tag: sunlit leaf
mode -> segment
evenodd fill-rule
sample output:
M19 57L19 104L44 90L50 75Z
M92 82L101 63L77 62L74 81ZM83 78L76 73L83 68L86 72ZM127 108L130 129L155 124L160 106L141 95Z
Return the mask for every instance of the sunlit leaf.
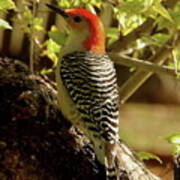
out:
M33 15L31 10L27 7L26 6L23 12L21 17L20 22L23 25L21 25L25 32L30 34L36 31L43 31L44 29L42 25L43 21L43 19L38 17L34 17L34 15Z
M107 33L107 37L109 40L108 39L108 44L110 44L116 41L119 37L119 35L120 33L118 28L108 28Z
M72 2L71 2L68 0L59 0L58 3L58 4L60 7L69 8L72 6Z
M33 30L41 31L45 30L44 29L42 26L43 19L41 18L36 18L38 17L32 19L32 26Z
M12 29L12 28L8 22L2 19L0 19L0 29Z
M162 4L157 2L158 3L154 3L156 4L152 6L152 9L158 13L166 19L172 22L173 20L169 13L166 9Z
M43 69L39 72L44 75L45 74L47 74L52 73L53 69L52 68L48 69Z
M144 8L144 3L143 5L142 1L138 0L139 1L131 1L130 3L130 1L123 4L122 5L121 7L120 5L120 11L123 11L130 15L131 14L137 14L141 12Z
M171 36L168 34L161 33L157 33L152 36L146 36L141 38L141 40L145 43L149 45L159 46L160 47L166 43L170 38Z
M139 15L137 14L143 13L151 7L155 1L156 0L137 0L135 1L129 0L127 1L123 1L125 2L121 3L119 7L121 12L123 11L125 12L129 15Z
M161 159L157 156L151 153L145 152L138 152L137 155L141 160L147 160L154 159L157 160L161 165L163 163Z
M169 136L165 137L165 141L166 139L170 144L174 145L173 146L172 150L174 154L179 154L180 152L180 133L174 133Z
M15 7L15 3L11 0L0 0L0 10L5 10L14 9Z
M180 145L180 133L174 133L171 135L164 138L168 141L168 142L172 144L176 144Z
M100 8L103 3L102 0L80 0L83 2L87 4L91 4L93 6L99 7Z
M60 53L60 49L61 49L60 45L56 43L56 42L51 39L47 40L44 44L46 48L42 53L41 55L44 56L50 57L48 58L52 60L54 65L52 66L56 66L56 65L58 61L58 54Z
M174 148L173 153L176 154L180 154L180 145L176 145Z
M55 42L60 45L64 45L66 41L68 36L67 33L65 33L58 31L56 27L54 26L52 26L51 31L48 32L49 37Z

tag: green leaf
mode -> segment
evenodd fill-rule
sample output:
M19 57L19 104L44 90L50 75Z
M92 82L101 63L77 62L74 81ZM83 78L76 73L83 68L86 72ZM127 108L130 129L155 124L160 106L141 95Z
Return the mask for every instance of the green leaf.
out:
M174 133L169 136L165 137L165 140L169 142L169 143L173 145L173 146L172 150L174 154L179 154L180 152L180 133Z
M41 70L40 73L40 74L44 74L42 75L47 74L48 74L53 72L53 69L52 68L48 69L45 69L45 68Z
M174 148L173 153L176 154L180 154L180 145L176 145Z
M24 12L23 10L22 17L20 22L22 26L22 27L24 30L24 32L29 33L31 33L32 23L33 16L31 10L27 7L25 7Z
M139 14L144 8L144 3L140 0L136 0L138 1L133 1L129 2L131 1L122 4L120 7L120 11L125 12L130 15L137 14Z
M107 35L107 37L113 38L117 38L119 35L119 29L114 27L110 27L112 28L108 28Z
M44 44L46 47L46 48L41 55L44 56L50 57L48 58L51 59L53 62L54 63L53 66L57 66L56 65L58 61L58 55L60 51L60 47L61 49L60 45L59 45L51 39L47 40Z
M0 29L12 29L12 28L8 22L2 19L0 19Z
M144 13L154 4L155 0L126 0L128 1L124 1L120 4L119 9L119 11L123 12L122 11L127 13L129 15L137 15L141 13Z
M177 145L180 145L180 133L173 133L172 135L165 137L165 141L166 139L169 143Z
M163 163L161 159L157 156L151 153L145 152L138 152L137 155L141 160L147 160L154 159L157 160L161 165Z
M42 25L43 19L41 18L36 18L38 17L34 18L33 17L32 25L33 29L39 31L43 31L44 29Z
M15 3L11 0L0 0L0 10L5 10L14 9L15 7Z
M86 3L86 5L91 4L89 5L95 6L99 8L100 8L103 3L102 0L82 0L83 3Z
M67 33L59 32L55 26L52 26L51 30L48 32L49 37L55 42L60 45L64 45L66 41L68 36Z
M146 43L147 44L156 46L160 47L166 43L170 38L171 36L168 34L160 33L156 33L156 34L149 36L145 36L141 38L142 42Z
M34 33L32 32L39 31L43 31L44 29L42 25L43 21L43 19L38 17L34 17L31 10L27 7L25 7L24 11L23 11L20 23L22 24L22 28L24 29L24 32L29 33L31 35Z
M109 38L108 41L108 45L111 44L117 40L118 40L119 36L120 33L118 28L110 27L112 28L108 28L107 33L107 38Z
M157 2L158 3L155 3L152 7L153 10L161 15L161 16L170 21L173 22L173 20L170 14L169 13L166 9L161 3Z
M58 4L60 7L69 8L71 7L71 5L70 1L66 0L59 0L58 3Z
M171 31L172 31L180 29L180 9L177 11L173 10L169 10L169 12L173 20L174 21L170 21L162 17L158 17L157 20L156 20L161 30L162 29L166 28Z

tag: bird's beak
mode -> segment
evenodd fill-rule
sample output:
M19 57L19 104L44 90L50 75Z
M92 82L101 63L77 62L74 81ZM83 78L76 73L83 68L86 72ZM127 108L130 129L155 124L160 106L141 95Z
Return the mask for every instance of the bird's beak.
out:
M68 17L68 16L64 9L57 6L53 5L47 3L46 6L52 10L59 14L63 17L65 18Z

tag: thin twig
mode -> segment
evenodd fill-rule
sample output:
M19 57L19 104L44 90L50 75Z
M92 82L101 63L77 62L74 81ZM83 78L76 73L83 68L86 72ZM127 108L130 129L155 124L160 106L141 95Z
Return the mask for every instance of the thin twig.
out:
M157 64L155 64L151 62L142 60L135 58L130 57L123 54L117 53L109 53L110 56L114 63L119 65L123 65L128 67L132 67L139 70L151 72L155 73L164 74L176 77L178 72L179 74L180 72L180 71L177 70L177 73L176 70L167 66L161 66Z

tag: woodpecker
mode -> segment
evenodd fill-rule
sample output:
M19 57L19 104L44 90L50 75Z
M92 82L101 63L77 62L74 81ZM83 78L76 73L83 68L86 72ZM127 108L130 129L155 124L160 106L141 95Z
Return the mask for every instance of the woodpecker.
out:
M119 139L119 96L116 75L116 71L112 62L105 51L105 31L102 23L99 17L87 10L79 8L71 9L62 9L53 5L48 4L47 6L58 13L64 18L66 25L70 32L68 39L62 51L56 70L56 80L58 88L58 98L60 107L64 115L70 122L81 130L89 139L93 144L96 156L100 163L105 166L106 172L106 179L108 180L112 179L115 180L119 179L118 176L121 165L126 168L132 180L136 179L140 180L142 178L136 178L132 172L137 167L142 165L137 163L130 150L124 144L120 146ZM140 167L140 175L147 173ZM122 152L126 152L126 155L122 155Z

